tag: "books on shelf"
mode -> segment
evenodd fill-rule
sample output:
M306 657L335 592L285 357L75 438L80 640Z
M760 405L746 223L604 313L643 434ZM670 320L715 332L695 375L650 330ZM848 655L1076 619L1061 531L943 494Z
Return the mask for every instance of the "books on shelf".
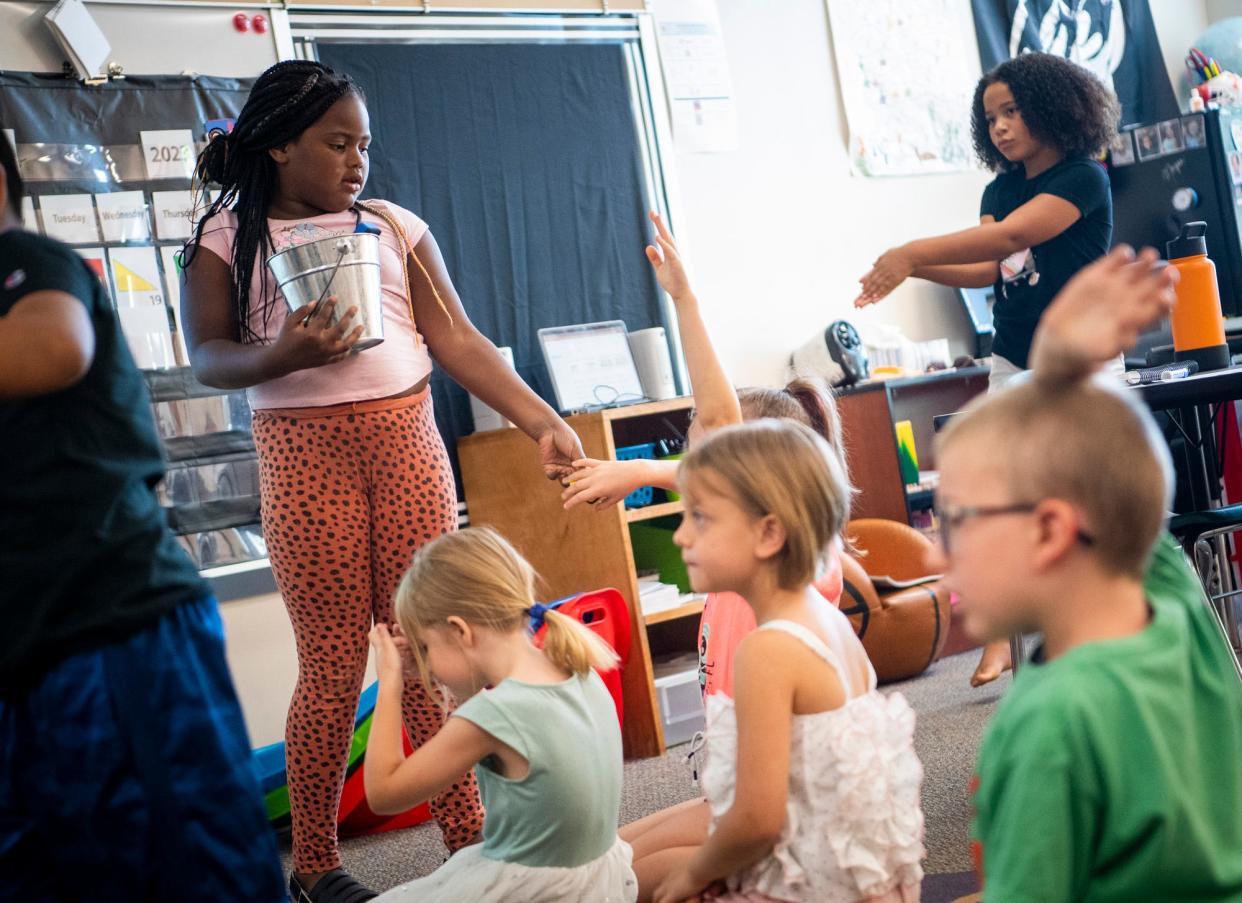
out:
M652 577L640 577L638 583L641 609L644 615L648 615L676 608L681 604L681 590L675 585L662 583L657 575Z

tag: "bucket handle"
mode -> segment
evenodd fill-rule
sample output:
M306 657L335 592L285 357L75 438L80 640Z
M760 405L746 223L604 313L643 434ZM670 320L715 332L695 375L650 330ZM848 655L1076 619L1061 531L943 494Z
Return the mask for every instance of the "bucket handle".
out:
M319 297L312 306L311 312L303 322L304 326L315 315L319 306L327 296L329 291L345 257L350 252L350 246L347 240L343 239L336 244L338 255L337 260Z

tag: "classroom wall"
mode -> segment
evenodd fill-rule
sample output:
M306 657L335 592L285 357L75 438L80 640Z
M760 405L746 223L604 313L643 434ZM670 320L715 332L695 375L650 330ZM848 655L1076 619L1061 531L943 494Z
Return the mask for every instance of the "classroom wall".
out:
M790 352L837 317L857 323L892 322L914 341L947 336L955 354L969 350L969 324L952 290L911 279L882 304L857 312L852 305L859 278L878 254L904 240L976 225L980 195L990 176L979 172L900 178L862 178L851 174L847 152L847 127L833 59L830 28L824 0L783 0L778 4L756 4L748 0L718 0L740 123L740 150L723 155L677 153L674 164L682 198L681 230L689 247L695 281L726 369L739 384L775 384L782 380ZM1179 75L1186 49L1208 22L1203 0L1150 0L1169 71Z
M263 4L242 1L235 6L195 6L166 3L160 5L87 2L87 8L109 42L112 57L130 74L176 74L188 71L205 75L244 77L256 75L278 59L272 29L265 34L236 32L231 21L236 12L271 14ZM0 69L13 71L58 72L64 57L43 19L54 3L30 0L0 1Z

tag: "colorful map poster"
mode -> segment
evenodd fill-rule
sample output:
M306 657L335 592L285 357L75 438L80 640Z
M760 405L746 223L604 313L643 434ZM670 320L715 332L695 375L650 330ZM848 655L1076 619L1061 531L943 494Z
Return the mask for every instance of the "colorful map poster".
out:
M980 72L970 0L826 0L839 79L849 130L850 157L857 172L869 176L910 175L973 169L970 115L974 87Z

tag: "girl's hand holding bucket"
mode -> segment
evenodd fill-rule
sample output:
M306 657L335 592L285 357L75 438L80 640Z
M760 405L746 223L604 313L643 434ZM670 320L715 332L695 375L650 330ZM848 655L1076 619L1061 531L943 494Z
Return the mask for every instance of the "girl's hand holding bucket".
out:
M337 362L347 357L353 345L362 334L363 325L352 326L357 307L351 306L334 326L331 321L337 299L333 295L316 306L306 305L288 315L274 343L268 347L274 370L282 374Z

